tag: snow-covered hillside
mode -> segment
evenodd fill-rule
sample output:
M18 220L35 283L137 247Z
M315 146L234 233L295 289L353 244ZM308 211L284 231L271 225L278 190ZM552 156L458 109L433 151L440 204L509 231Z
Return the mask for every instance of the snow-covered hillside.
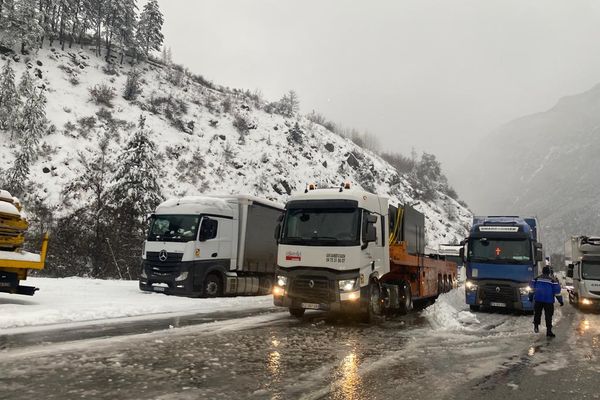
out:
M320 186L337 186L346 179L367 190L389 196L396 202L416 204L409 182L379 156L359 147L352 142L301 116L287 117L262 111L264 101L243 91L215 88L172 67L147 62L137 67L142 73L142 93L134 102L123 99L123 91L130 66L115 66L113 71L107 70L105 61L89 51L76 48L64 51L46 48L31 56L20 56L20 60L13 64L18 78L26 68L39 77L39 84L46 86L47 116L56 129L41 141L41 155L31 169L30 178L35 184L35 190L47 205L62 205L62 188L81 174L80 154L89 159L98 146L101 135L109 126L134 126L142 114L146 119L146 126L152 130L152 138L158 145L157 159L162 171L160 182L164 197L191 195L203 193L248 193L284 202L291 193L303 190L308 182L316 182ZM470 212L445 194L440 193L437 201L427 203L419 202L416 207L426 215L428 246L435 249L439 243L458 241L465 237ZM0 169L8 169L13 163L16 147L7 132L0 131ZM114 88L116 94L111 107L98 105L90 99L89 89L102 83ZM115 158L127 140L128 130L124 129L115 133L109 145L111 155Z

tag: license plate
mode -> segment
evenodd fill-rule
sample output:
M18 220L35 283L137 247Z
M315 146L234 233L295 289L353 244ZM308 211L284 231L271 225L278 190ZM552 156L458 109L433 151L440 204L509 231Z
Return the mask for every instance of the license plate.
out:
M301 303L301 307L305 309L315 309L317 310L321 308L320 304L310 303Z
M506 303L492 302L490 302L490 306L495 307L506 307Z
M165 287L156 286L152 288L154 289L153 290L157 292L163 292L165 291Z

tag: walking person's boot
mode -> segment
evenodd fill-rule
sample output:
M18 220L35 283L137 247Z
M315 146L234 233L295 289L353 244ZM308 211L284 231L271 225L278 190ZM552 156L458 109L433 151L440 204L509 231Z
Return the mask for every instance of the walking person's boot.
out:
M551 328L549 328L548 327L546 336L549 337L553 337L557 336L553 333Z
M539 333L539 326L538 324L534 324L534 331L535 333Z

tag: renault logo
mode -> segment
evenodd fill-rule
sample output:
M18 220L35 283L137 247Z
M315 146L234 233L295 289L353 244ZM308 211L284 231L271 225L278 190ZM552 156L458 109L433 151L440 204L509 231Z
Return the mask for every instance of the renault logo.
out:
M309 288L313 289L315 284L313 280L310 280L308 284Z
M497 293L500 293L501 290L500 287L496 287L496 289L495 289Z
M168 257L168 255L167 251L163 249L163 250L160 251L159 256L159 260L162 262L166 261Z

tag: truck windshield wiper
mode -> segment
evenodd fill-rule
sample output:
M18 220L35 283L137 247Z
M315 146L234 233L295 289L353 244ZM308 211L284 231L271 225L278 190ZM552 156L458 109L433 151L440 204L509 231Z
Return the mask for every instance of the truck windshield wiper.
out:
M490 258L484 257L478 257L474 256L476 257L471 257L470 261L473 262L482 262L495 261L495 260Z
M338 242L338 239L334 237L322 236L314 236L310 239L315 240L320 240L325 241Z

